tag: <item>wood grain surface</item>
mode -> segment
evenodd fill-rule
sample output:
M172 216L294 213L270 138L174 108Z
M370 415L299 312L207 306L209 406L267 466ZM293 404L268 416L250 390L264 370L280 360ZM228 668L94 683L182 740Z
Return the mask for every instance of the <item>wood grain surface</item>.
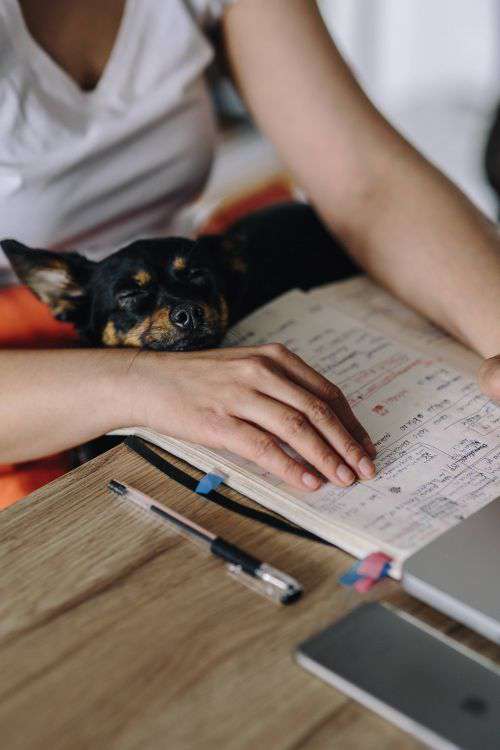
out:
M128 750L194 748L286 750L299 749L408 750L422 746L415 740L302 670L293 661L293 650L300 641L335 620L366 598L337 585L338 577L353 561L341 551L274 531L224 510L177 485L122 445L42 489L0 514L0 745L3 750L45 750L97 748ZM276 607L228 577L221 564L146 514L105 489L110 478L120 479L150 494L300 580L306 586L303 600L288 608ZM371 596L393 602L488 656L498 658L498 648L402 593L395 582L383 581ZM244 499L227 489L228 497Z

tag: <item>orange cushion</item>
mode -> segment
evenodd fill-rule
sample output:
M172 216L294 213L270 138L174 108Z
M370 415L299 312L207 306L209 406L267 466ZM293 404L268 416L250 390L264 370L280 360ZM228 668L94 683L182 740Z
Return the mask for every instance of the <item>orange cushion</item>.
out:
M220 206L214 214L202 228L201 233L220 233L225 231L230 224L250 213L275 204L292 200L293 196L290 180L284 176L273 179L266 183L248 190L238 196L233 196Z
M77 336L72 325L54 320L47 306L39 301L27 287L21 286L14 286L0 290L0 348L27 348L36 349L68 346L77 341Z
M72 325L59 322L54 319L45 305L38 301L26 287L18 286L0 290L0 348L19 349L66 348L77 343L77 335ZM60 476L70 469L70 456L67 452L43 459L12 466L0 466L0 509L6 507L50 481ZM229 200L220 208L203 228L204 233L223 232L229 224L249 213L260 208L291 199L292 195L286 178L278 178Z
M0 290L0 348L18 349L23 348L50 348L71 346L78 340L73 326L59 322L54 319L45 305L38 301L26 287L16 286ZM0 508L5 508L36 489L69 470L70 466L69 453L54 456L13 466L0 466Z

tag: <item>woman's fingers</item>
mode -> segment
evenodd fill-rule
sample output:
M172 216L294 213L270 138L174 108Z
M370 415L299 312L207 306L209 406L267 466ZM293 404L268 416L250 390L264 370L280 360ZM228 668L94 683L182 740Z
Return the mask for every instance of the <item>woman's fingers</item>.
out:
M274 437L286 442L316 469L331 481L342 486L350 485L356 478L369 479L375 475L376 469L371 457L376 452L366 432L354 415L341 391L329 381L282 345L272 344L255 347L246 347L218 350L221 376L227 378L228 386L224 391L223 401L227 416L247 420L255 430L261 428L269 433L268 441ZM273 454L288 462L290 458L280 447L276 455L276 445Z
M376 472L375 465L365 449L354 438L344 426L330 405L299 386L278 374L274 374L261 389L267 395L293 408L294 412L302 416L302 420L310 424L336 454L348 465L344 468L339 467L337 471L345 476L338 475L340 479L347 479L346 467L351 467L359 478L364 479L373 478ZM317 466L316 461L312 460L313 465Z
M257 358L247 370L247 377L255 392L269 397L275 401L289 406L301 415L300 425L304 431L304 440L308 448L308 461L310 453L310 431L305 429L310 424L329 445L331 452L330 457L332 462L336 461L334 450L343 459L344 463L351 467L360 478L365 479L372 478L376 472L375 466L364 447L360 445L342 423L331 405L314 394L292 381L282 369L265 360ZM246 399L236 403L234 412L238 417L245 409L245 418L262 425L264 419L266 429L288 441L283 435L283 426L276 416L270 426L265 414L260 410L259 419L255 419L249 412L254 406L254 400L246 404ZM345 477L338 476L349 484L347 466L343 469L340 465L338 469ZM317 462L313 459L312 464L317 467ZM325 476L331 477L328 471ZM299 431L295 424L295 432Z
M351 484L356 480L356 476L332 447L318 432L305 414L272 398L259 394L255 394L254 398L246 400L238 408L234 415L253 422L286 443L326 478L338 486L345 487Z
M328 403L333 409L341 422L356 441L361 444L370 456L375 456L376 451L370 437L353 412L341 390L322 375L316 371L298 356L294 354L281 344L270 344L259 348L263 354L269 357L281 367L294 382L316 395L320 400Z
M285 482L303 491L315 491L322 485L321 479L316 476L298 461L288 455L278 444L273 436L237 418L231 418L219 431L219 438L227 449L255 463L265 470L280 478Z
M342 391L325 377L316 371L297 355L281 344L274 343L253 347L246 347L228 348L205 353L221 360L226 359L234 360L235 358L249 363L260 360L262 364L267 360L271 363L276 365L294 382L317 396L320 400L325 401L331 406L344 426L357 442L361 444L371 457L375 456L376 450L370 437L367 432L356 417Z
M483 361L478 374L479 384L483 392L490 398L496 401L500 401L500 356L495 356Z
M367 432L356 417L345 396L340 390L337 397L330 401L334 410L347 430L363 447L371 458L375 457L377 452L376 448Z

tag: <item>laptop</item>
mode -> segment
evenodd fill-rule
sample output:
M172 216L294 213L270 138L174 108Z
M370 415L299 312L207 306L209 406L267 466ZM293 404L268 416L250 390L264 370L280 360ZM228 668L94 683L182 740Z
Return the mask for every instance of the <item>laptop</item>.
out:
M500 497L448 531L407 559L403 566L402 584L404 589L413 596L483 635L500 645Z

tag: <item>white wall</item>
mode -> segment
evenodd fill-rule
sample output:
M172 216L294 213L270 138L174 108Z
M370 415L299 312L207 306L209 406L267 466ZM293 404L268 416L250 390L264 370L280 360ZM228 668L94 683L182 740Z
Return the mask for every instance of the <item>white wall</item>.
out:
M368 94L389 119L429 157L462 186L469 195L491 215L495 215L495 203L482 172L482 150L493 108L500 99L500 0L319 0L326 21L335 39L351 64Z

